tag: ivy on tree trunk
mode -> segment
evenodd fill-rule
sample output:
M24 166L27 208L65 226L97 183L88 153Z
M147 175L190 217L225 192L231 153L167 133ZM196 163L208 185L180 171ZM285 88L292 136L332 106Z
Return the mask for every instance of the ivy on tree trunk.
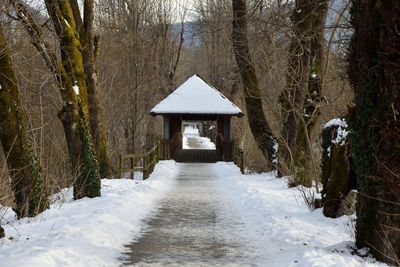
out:
M351 149L358 180L357 218L356 231L356 243L358 247L369 246L374 256L381 260L397 265L400 257L400 186L399 182L400 172L400 120L399 116L400 108L400 37L398 28L400 24L400 1L357 0L353 0L351 9L352 23L354 31L350 46L349 66L349 76L355 96L355 106L352 110L352 118L349 122L351 133Z
M73 168L78 174L74 184L74 195L75 199L86 197L95 197L100 195L100 178L98 170L98 164L90 130L89 115L89 109L86 78L84 69L81 44L76 31L76 26L72 8L69 1L45 0L46 6L60 41L61 59L61 64L65 74L61 90L63 95L64 105L63 109L59 112L59 116L63 124L71 160Z
M46 209L49 205L44 184L44 179L41 168L28 136L26 124L27 124L26 113L20 102L18 85L16 77L9 54L3 30L0 24L0 140L6 157L7 165L11 179L11 185L14 193L16 205L15 211L19 217L34 216Z
M33 45L41 55L50 71L52 72L59 87L65 104L69 106L71 95L68 94L71 90L74 83L79 80L74 78L77 76L82 80L82 75L85 79L86 87L82 87L82 82L80 82L80 90L88 107L91 133L96 151L97 158L99 163L99 169L101 177L109 177L111 168L108 155L106 134L100 99L98 95L97 74L95 63L98 52L99 38L93 36L93 3L90 1L85 1L85 22L83 27L82 20L79 11L79 7L76 1L69 1L71 8L67 8L69 4L65 2L60 10L56 1L47 1L48 12L54 16L67 16L71 23L66 19L67 25L57 20L54 25L57 33L60 39L60 50L63 50L62 45L74 45L79 48L74 51L74 62L80 56L83 63L82 71L75 70L75 73L59 59L50 45L46 41L42 29L28 12L24 4L10 0L16 12L18 19L23 25L30 37ZM74 144L79 144L79 142L73 141L74 137L70 127L73 120L68 112L75 108L64 107L58 116L62 119L66 134L69 151L72 159L77 159L75 151L79 151L79 147L74 150ZM74 34L79 33L79 37L73 35L65 36L61 35L65 31L71 32L72 25ZM66 49L67 55L71 52L71 49ZM73 16L72 18L68 10L72 10ZM63 40L61 43L61 37L68 37ZM76 67L81 64L71 64ZM73 166L77 165L73 161ZM72 74L74 77L68 77Z

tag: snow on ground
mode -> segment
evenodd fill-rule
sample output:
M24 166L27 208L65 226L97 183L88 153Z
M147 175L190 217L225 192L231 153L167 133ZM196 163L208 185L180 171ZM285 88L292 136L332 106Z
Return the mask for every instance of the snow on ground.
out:
M182 148L185 149L206 149L215 150L216 148L215 144L208 138L206 137L200 137L199 135L199 131L198 129L191 126L186 126L183 133Z
M139 235L145 220L152 213L157 202L164 197L173 185L177 170L175 161L162 161L156 167L150 179L145 181L137 181L125 179L102 180L102 197L91 199L87 198L72 202L72 189L66 189L52 197L54 201L50 208L35 218L26 218L19 220L13 219L13 212L9 209L2 222L7 237L0 240L0 267L15 266L27 266L31 267L40 266L119 266L119 256L127 249L123 245L130 242ZM5 219L12 221L7 224Z
M122 254L128 250L124 246L141 237L147 227L144 222L156 212L158 204L169 195L176 184L176 178L185 173L190 173L190 164L177 164L172 161L161 161L149 179L145 181L137 181L125 179L102 180L102 197L72 201L71 190L66 190L53 196L51 208L35 218L26 218L13 221L11 211L5 217L12 222L4 225L7 237L0 240L0 267L13 266L119 266ZM366 254L365 250L354 252L354 243L352 238L354 231L350 225L350 217L344 216L338 219L325 218L320 209L310 212L304 203L298 189L288 189L285 180L277 179L271 174L253 174L241 175L238 168L231 163L219 162L215 164L203 164L204 167L196 167L197 179L202 172L215 176L216 188L223 189L221 196L235 213L231 215L222 213L223 218L215 218L229 223L230 218L241 218L237 227L246 238L242 247L253 248L261 258L247 264L254 266L273 266L331 267L386 266L369 257L363 258L356 254ZM267 264L257 264L266 260Z
M253 240L263 247L266 255L270 260L267 266L301 266L305 267L314 266L322 267L329 266L345 267L366 266L388 266L368 257L364 258L354 255L354 229L351 222L351 217L345 216L335 219L324 217L320 208L310 213L297 188L288 189L286 181L276 178L272 173L247 175L241 175L238 168L231 163L219 162L212 167L219 173L221 185L228 188L229 192L234 196L233 200L239 214L245 219L244 226ZM359 250L356 254L363 255L367 254L366 250Z

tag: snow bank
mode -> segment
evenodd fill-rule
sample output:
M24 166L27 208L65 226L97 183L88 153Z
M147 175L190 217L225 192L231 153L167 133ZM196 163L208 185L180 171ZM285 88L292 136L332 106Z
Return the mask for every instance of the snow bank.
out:
M243 227L247 229L253 240L258 243L269 259L268 267L279 266L335 266L339 267L372 266L388 266L377 262L372 258L368 257L364 258L354 255L354 242L352 238L354 231L351 221L353 217L345 216L335 219L324 217L321 209L310 212L303 200L299 190L295 188L288 190L286 181L277 178L271 173L257 175L240 175L240 171L234 164L220 162L214 165L214 170L225 179L220 179L222 186L227 187L229 192L236 197L231 198L235 207L244 220ZM365 250L355 252L366 255Z
M195 128L191 126L186 126L184 129L183 136L192 137L199 137L199 129Z
M157 201L164 197L174 183L174 178L179 168L174 161L161 161L156 167L149 180L143 181L137 181L125 179L102 180L102 197L91 199L87 198L72 202L72 189L67 189L53 196L51 208L34 218L26 218L3 225L7 237L0 240L0 266L27 266L31 267L38 266L115 266L119 265L118 259L125 250L124 245L130 242L139 236L145 220L152 212ZM10 209L5 216L8 221L12 221L13 215ZM6 224L6 219L1 222Z

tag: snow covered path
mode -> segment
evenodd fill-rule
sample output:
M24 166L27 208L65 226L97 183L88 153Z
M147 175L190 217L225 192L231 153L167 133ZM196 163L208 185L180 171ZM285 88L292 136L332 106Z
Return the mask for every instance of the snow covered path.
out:
M184 149L200 149L211 150L215 150L216 148L215 144L208 138L206 137L201 137L199 134L199 130L195 128L188 126L189 127L185 127L183 134L182 147Z
M192 164L180 164L176 186L170 193L159 205L158 213L148 223L148 228L139 240L129 246L131 250L127 255L127 263L142 266L164 266L168 264L191 266L213 266L231 264L240 266L255 262L267 264L268 260L264 255L262 249L254 245L241 217L236 212L231 193L225 188L212 164Z
M241 176L237 167L229 163L220 162L216 164L179 164L175 186L166 197L158 205L158 210L148 222L141 237L127 247L131 250L123 255L123 264L138 266L265 266L273 267L300 266L384 266L369 258L362 258L351 253L353 244L350 237L349 216L338 219L325 218L320 209L310 213L303 202L297 189L288 189L285 182L269 174Z

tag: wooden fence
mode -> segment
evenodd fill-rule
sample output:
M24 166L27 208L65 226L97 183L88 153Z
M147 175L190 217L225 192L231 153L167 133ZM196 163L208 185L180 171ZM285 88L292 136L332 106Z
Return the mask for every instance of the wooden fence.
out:
M130 173L130 177L134 180L134 173L140 170L143 174L143 178L144 180L148 178L154 169L155 165L157 164L160 159L160 149L162 146L161 142L158 142L155 146L145 153L141 154L130 154L124 155L120 157L120 177L126 173ZM128 160L129 168L125 167Z

